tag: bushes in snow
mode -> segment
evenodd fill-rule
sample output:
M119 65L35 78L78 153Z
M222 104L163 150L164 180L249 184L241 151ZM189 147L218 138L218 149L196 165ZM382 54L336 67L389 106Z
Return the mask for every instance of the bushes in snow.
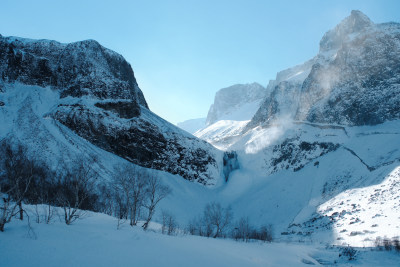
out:
M162 234L174 235L176 234L178 229L178 225L174 216L169 213L165 211L163 211L161 215L162 226L161 230Z
M190 221L187 227L187 230L190 234L195 235L210 237L226 237L226 231L230 225L232 220L233 214L230 207L224 208L218 203L213 202L206 205L203 212L203 216L194 219Z
M350 261L355 260L356 258L357 250L353 249L355 248L349 247L344 247L346 248L341 248L340 250L339 257L345 257Z
M33 192L31 185L45 172L42 166L30 159L26 155L26 149L20 145L13 147L9 142L3 141L0 147L0 154L3 155L1 162L1 170L3 170L0 176L0 193L1 197L0 206L0 231L4 231L5 224L9 223L14 216L19 215L19 219L22 220L24 216L23 201L34 197L35 192Z
M133 165L127 164L128 165L118 166L109 188L111 188L111 192L105 195L109 197L103 202L107 203L107 207L111 206L110 210L112 210L110 215L115 215L118 219L118 228L120 224L120 220L129 220L131 226L137 225L139 219L142 218L144 219L143 229L147 229L152 218L160 201L170 194L170 188L162 184L160 179L153 174L137 167Z
M58 178L57 192L56 203L64 209L64 220L67 225L69 225L82 216L82 209L88 210L92 210L96 201L95 186L97 176L92 167L96 160L92 158L90 160L79 158L71 166L71 168L63 168L63 173L60 174Z
M250 224L249 219L246 217L242 217L236 222L232 231L231 237L235 239L235 240L239 240L247 242L251 240L259 240L269 242L271 242L273 238L272 237L272 225L264 225L258 228L256 228Z
M394 250L398 252L400 252L400 242L399 237L394 237L391 239L390 239L386 237L382 238L378 236L376 238L374 243L376 247L380 250L384 249L388 251Z
M198 217L190 220L186 228L186 232L192 235L196 235L210 237L227 237L247 242L251 240L258 240L270 242L272 241L272 225L267 225L257 228L251 225L247 217L243 217L233 223L233 214L230 207L224 208L219 203L213 202L206 205L203 212L203 216Z
M52 171L43 163L28 157L27 149L20 145L13 145L10 140L5 139L0 144L0 155L5 155L0 158L0 231L3 231L6 223L10 222L12 218L18 215L22 221L24 214L23 203L36 205L36 222L44 222L49 223L54 215L53 206L60 206L63 210L63 219L66 224L70 224L83 215L85 210L100 211L116 216L120 219L129 219L131 225L136 225L140 217L144 220L143 228L147 229L159 203L163 199L171 192L170 188L162 184L159 178L152 173L139 168L132 164L128 164L118 168L111 183L98 185L97 180L98 175L93 167L98 161L94 158L78 158L67 165L59 164L57 171Z

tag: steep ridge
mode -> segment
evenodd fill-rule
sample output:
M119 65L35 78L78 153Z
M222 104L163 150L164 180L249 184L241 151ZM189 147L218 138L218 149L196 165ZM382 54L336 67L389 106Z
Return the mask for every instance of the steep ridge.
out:
M194 135L210 143L216 147L223 150L227 150L232 143L238 138L244 127L253 116L259 107L263 100L267 95L268 89L266 89L258 83L254 83L250 84L239 84L221 89L216 93L214 102L210 108L206 120L206 125L194 133Z
M186 179L208 185L215 185L220 175L218 164L223 159L219 152L205 142L190 135L160 118L149 110L142 92L138 86L131 67L121 55L103 47L95 41L90 40L68 44L45 40L33 40L14 37L0 37L0 66L2 99L8 99L0 109L5 113L15 109L21 116L31 116L26 109L32 106L51 90L56 95L46 101L52 101L45 114L45 119L60 123L93 144L143 167L165 171L182 176ZM0 136L13 136L8 128L3 128ZM40 124L43 118L37 117L37 123L33 119L29 123ZM36 129L27 129L22 123L17 126L29 131L36 131ZM15 106L17 101L24 101L24 106ZM14 96L19 99L12 100L8 96ZM37 130L37 135L44 134ZM21 95L16 91L21 90ZM30 132L25 134L31 136Z
M293 78L288 77L274 84L274 88L259 109L246 130L275 121L278 114L285 118L311 122L348 125L374 125L386 121L400 118L399 106L400 102L400 63L399 59L400 49L400 25L396 23L375 24L366 16L359 11L352 11L351 15L345 19L332 30L327 32L321 40L319 54L313 59L297 67L301 69L301 78L293 82Z
M240 121L247 120L252 117L254 113L257 108L259 102L262 101L265 96L265 88L256 82L251 84L239 84L235 85L225 88L221 89L216 93L214 101L209 110L206 121L207 126L212 124L219 120L233 120Z

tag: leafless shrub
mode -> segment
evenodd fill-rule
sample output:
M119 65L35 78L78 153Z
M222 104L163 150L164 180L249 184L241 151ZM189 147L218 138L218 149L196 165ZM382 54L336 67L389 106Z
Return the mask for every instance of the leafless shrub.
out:
M234 226L234 228L232 232L232 237L236 240L241 240L247 242L250 240L250 236L252 231L252 228L249 222L249 221L248 217L242 217Z
M171 189L169 187L162 184L160 178L153 174L149 174L146 180L146 193L144 202L143 206L147 209L147 216L145 222L142 227L146 230L155 212L156 207L160 201L166 197L171 193Z
M178 225L174 216L169 213L165 211L163 211L161 215L162 223L162 234L165 234L172 235L176 234L178 227Z
M63 168L64 172L60 174L57 195L57 204L63 208L64 212L64 221L68 226L76 220L84 215L84 210L92 208L94 195L95 183L97 178L92 166L97 160L93 158L88 159L80 158L71 164L71 168Z
M0 217L0 231L4 231L5 224L9 223L14 216L19 215L19 219L23 221L24 213L23 205L22 203L27 194L31 184L31 182L38 173L40 168L35 162L27 158L27 153L26 148L19 144L12 146L10 140L3 140L0 146L0 153L5 156L0 161L3 172L0 176L0 192L1 196Z

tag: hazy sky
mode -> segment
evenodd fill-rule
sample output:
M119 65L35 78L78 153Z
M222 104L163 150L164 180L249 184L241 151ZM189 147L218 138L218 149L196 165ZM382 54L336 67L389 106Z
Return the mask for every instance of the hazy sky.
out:
M174 1L126 1L118 0L108 1L58 0L40 1L0 0L0 35L43 39L52 39L62 42L72 42L87 39L95 39L103 45L123 55L132 66L139 84L152 111L173 123L193 118L205 117L217 90L238 83L258 82L264 86L281 70L302 63L317 54L319 41L325 32L332 28L355 9L361 10L375 22L400 21L400 0L352 1L315 0L291 1L222 0Z

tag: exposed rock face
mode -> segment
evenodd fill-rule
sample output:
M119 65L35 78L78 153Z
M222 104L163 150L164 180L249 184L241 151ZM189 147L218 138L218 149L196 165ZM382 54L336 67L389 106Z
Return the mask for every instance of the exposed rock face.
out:
M315 142L311 143L304 141L300 141L297 139L287 139L279 145L277 145L273 148L274 156L271 160L270 165L272 168L272 172L284 169L290 169L294 171L298 171L314 159L322 156L325 154L336 150L340 145L326 142ZM316 167L319 163L317 161L315 165Z
M352 11L351 15L345 19L332 30L327 32L323 37L320 43L320 52L315 58L302 65L286 71L293 74L273 83L271 93L266 99L246 129L247 130L258 125L264 125L274 121L277 116L286 115L291 119L321 123L352 125L374 125L386 121L400 118L400 24L394 23L374 24L365 15L358 11Z
M46 114L47 118L55 120L66 126L80 136L95 145L141 166L161 170L180 175L188 180L198 182L205 185L213 185L219 177L218 165L216 160L218 152L209 144L190 135L160 118L149 110L143 94L138 86L132 69L122 56L103 47L95 41L91 40L67 44L62 44L54 41L42 40L31 40L19 38L0 36L0 84L6 84L19 83L44 87L49 86L59 92L59 99L52 104L54 108Z
M339 40L343 40L333 59L325 64L315 64L309 76L304 83L301 92L300 105L297 116L298 120L307 120L313 122L332 123L350 125L373 125L400 118L400 24L388 24L372 25L367 19L361 20L358 13L354 13L332 31L325 35L340 36L336 32L343 28L353 28L352 36L334 41L337 47ZM321 45L321 51L327 48ZM354 23L347 25L349 21ZM357 28L358 32L354 32Z
M262 103L252 119L243 131L246 131L259 125L264 125L273 123L280 120L284 120L293 119L296 113L299 103L300 91L304 80L309 74L315 59L312 59L300 65L282 71L276 74L276 80L271 80L266 88L267 96Z
M239 84L221 89L216 93L214 101L209 110L206 121L206 125L210 125L219 120L237 120L239 121L251 119L255 112L258 108L260 103L266 95L266 91L264 87L257 83L250 84Z
M212 184L213 177L209 177L208 167L217 167L216 161L207 149L211 146L194 137L190 138L178 132L166 133L156 123L152 123L140 117L136 117L129 120L126 120L117 113L118 117L109 113L101 108L96 108L86 105L78 104L66 105L60 104L53 117L69 128L74 130L77 134L86 139L97 146L122 157L134 163L144 167L167 171L174 174L178 174L190 181L196 181L203 184ZM143 110L146 114L150 111Z
M131 101L117 101L115 102L99 102L94 105L97 107L102 108L102 109L111 111L117 114L120 118L131 119L131 118L139 116L141 112L140 111L140 107L135 103Z
M76 97L88 96L100 99L128 99L134 101L139 105L147 107L147 104L141 91L138 86L131 67L129 63L120 55L102 46L97 42L93 40L88 40L67 44L63 44L55 41L43 40L34 40L11 37L0 37L0 72L2 80L9 83L17 81L29 85L52 86L60 90L61 97L71 96Z

